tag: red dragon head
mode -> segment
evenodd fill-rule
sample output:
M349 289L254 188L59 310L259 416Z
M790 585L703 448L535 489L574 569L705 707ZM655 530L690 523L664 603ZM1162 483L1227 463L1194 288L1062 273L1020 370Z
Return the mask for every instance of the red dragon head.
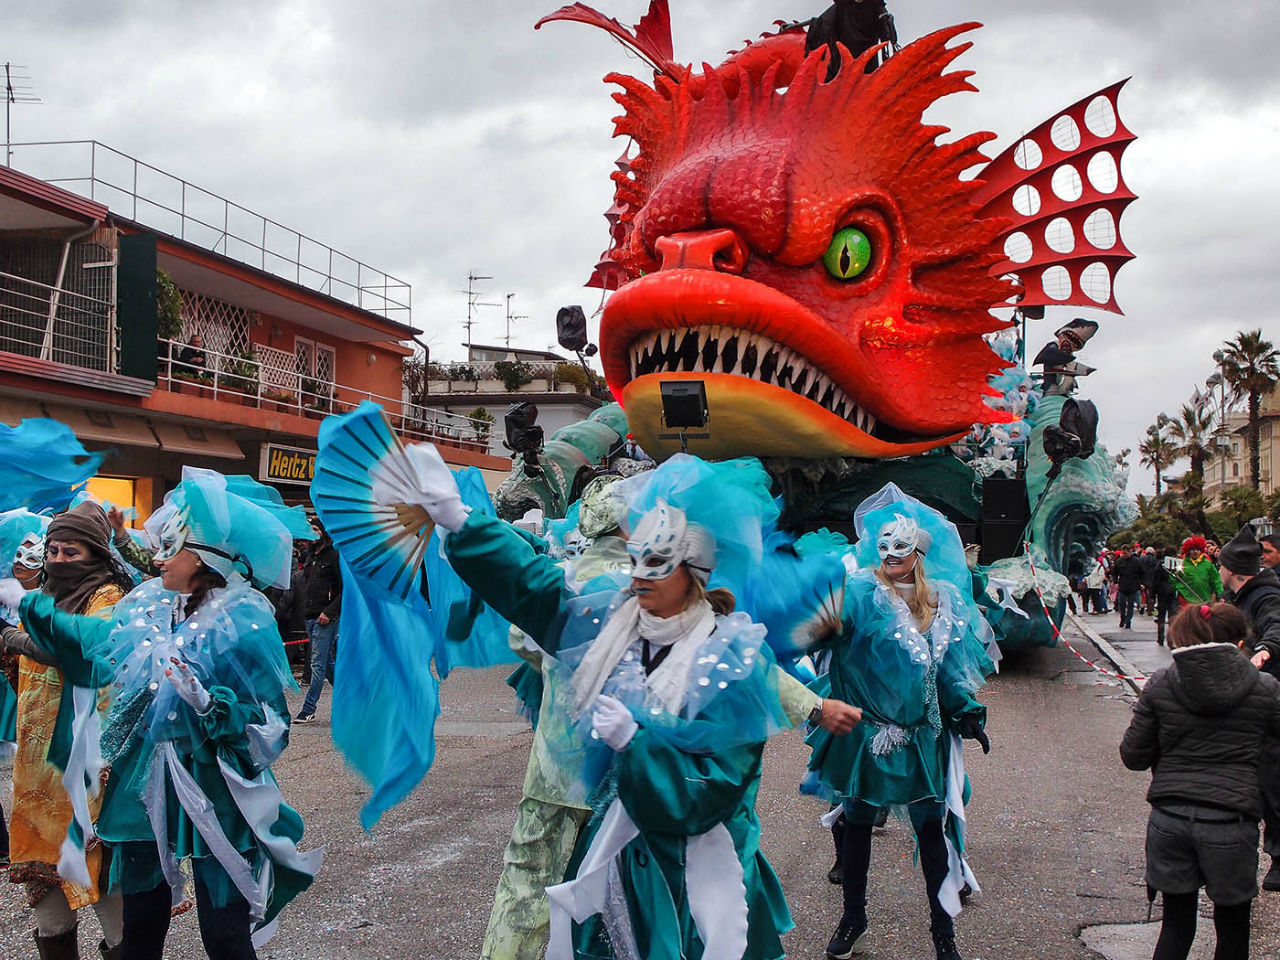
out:
M981 215L980 181L960 174L988 160L978 149L995 135L981 132L943 145L946 128L922 123L922 113L942 96L972 88L968 72L946 70L970 44L947 45L975 23L926 35L867 73L871 50L827 80L826 50L804 56L804 33L787 30L752 44L723 64L697 73L670 63L669 43L649 59L658 67L653 85L616 73L605 79L622 87L615 135L631 137L636 147L614 175L613 242L593 282L616 290L605 307L600 339L607 380L627 410L629 427L647 450L665 453L672 443L660 440L660 381L697 379L707 385L712 435L697 447L706 456L895 457L919 453L950 441L976 423L1007 419L983 403L988 377L1003 365L983 336L1007 325L989 312L1015 291L991 271L1000 262L1003 219ZM579 4L546 18L588 20Z

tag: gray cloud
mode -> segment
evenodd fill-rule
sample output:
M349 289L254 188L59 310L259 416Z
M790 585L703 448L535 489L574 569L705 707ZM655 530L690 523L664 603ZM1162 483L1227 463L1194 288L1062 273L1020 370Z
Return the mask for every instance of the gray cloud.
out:
M415 318L441 356L459 356L466 272L491 274L488 300L515 290L521 342L541 347L552 341L555 309L573 301L595 310L600 294L580 287L607 241L602 213L611 200L610 170L622 144L609 138L616 108L600 78L611 69L645 75L644 65L600 32L577 24L553 24L535 33L531 24L558 1L490 0L462 3L385 0L358 5L327 0L213 0L205 5L89 0L21 0L7 8L2 56L27 65L44 105L14 111L15 139L98 139L319 239L414 284ZM1127 122L1141 137L1127 155L1123 173L1140 198L1125 217L1121 232L1139 258L1120 274L1116 292L1128 316L1108 319L1084 358L1099 368L1087 388L1103 409L1103 439L1112 447L1132 446L1159 410L1173 410L1211 370L1211 350L1244 325L1280 336L1272 311L1277 295L1274 213L1280 206L1280 95L1269 44L1280 32L1280 14L1273 4L1249 3L1207 17L1201 3L1083 0L1064 10L1013 0L915 0L893 4L903 41L962 19L985 21L959 66L973 70L980 93L949 98L929 113L960 135L985 128L998 133L997 150L1072 102L1124 76L1134 76L1120 103ZM779 19L805 18L821 11L823 0L672 0L676 58L712 62ZM634 23L648 0L598 0L610 15ZM501 310L483 314L476 339L502 335ZM1062 307L1032 331L1032 341L1079 311ZM1134 488L1150 489L1149 473Z

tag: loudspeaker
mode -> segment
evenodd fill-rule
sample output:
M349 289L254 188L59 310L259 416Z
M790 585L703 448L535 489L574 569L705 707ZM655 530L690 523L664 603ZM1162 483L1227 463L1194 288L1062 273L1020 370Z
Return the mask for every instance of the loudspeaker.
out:
M661 402L664 426L673 429L704 428L710 419L704 381L699 380L694 381L660 381Z
M1017 555L1021 550L1025 521L1016 521L1000 520L983 522L982 531L982 542L980 554L980 564L987 565L996 561Z
M575 353L582 351L588 344L587 323L583 308L577 305L561 307L556 316L557 339L560 345L566 349Z
M1018 521L1025 524L1029 514L1025 476L1010 478L1002 476L990 476L983 481L982 516L985 526L987 521Z
M535 404L526 401L511 405L504 417L504 424L507 447L517 454L523 454L540 451L543 443L543 429L536 425L538 410Z

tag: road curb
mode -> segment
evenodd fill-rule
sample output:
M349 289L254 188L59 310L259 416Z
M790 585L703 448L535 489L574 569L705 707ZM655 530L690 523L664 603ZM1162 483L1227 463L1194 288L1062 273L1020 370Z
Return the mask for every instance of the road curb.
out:
M1143 675L1122 653L1075 614L1068 611L1066 615L1080 632L1084 634L1115 667L1122 681L1128 684L1135 693L1140 693L1146 679L1139 680L1131 679Z

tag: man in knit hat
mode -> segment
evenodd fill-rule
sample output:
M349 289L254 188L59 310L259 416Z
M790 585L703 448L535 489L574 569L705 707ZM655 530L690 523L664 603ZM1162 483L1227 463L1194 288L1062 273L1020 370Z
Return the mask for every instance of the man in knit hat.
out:
M1249 525L1245 525L1230 542L1221 548L1218 561L1223 586L1232 602L1243 614L1251 629L1252 661L1259 669L1280 677L1280 581L1275 570L1261 567L1261 546ZM1280 744L1271 739L1264 746L1259 765L1259 776L1266 827L1264 849L1272 858L1272 864L1262 883L1265 890L1280 891Z

